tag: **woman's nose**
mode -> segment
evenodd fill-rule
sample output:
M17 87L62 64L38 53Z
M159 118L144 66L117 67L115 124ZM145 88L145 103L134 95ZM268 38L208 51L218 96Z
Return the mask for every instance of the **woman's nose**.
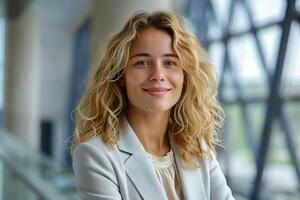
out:
M152 67L150 79L152 81L164 81L165 79L164 70L162 64L158 63L157 63L152 66Z

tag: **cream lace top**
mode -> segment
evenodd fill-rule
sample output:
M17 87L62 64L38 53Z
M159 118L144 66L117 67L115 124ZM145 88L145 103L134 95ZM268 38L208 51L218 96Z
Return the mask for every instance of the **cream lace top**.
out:
M174 156L172 150L171 151L167 153L167 155L161 157L159 156L155 156L151 154L147 153L149 158L151 161L153 165L158 179L165 191L167 196L168 200L183 200L183 196L180 184L178 173L176 168L176 164L174 160Z

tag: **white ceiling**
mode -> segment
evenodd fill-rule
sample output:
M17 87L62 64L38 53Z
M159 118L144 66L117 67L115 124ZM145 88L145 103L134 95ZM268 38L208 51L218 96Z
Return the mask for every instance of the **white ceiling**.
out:
M35 5L41 13L43 17L43 19L48 21L65 24L69 24L73 22L80 14L85 12L89 9L92 2L92 0L35 0L34 3Z

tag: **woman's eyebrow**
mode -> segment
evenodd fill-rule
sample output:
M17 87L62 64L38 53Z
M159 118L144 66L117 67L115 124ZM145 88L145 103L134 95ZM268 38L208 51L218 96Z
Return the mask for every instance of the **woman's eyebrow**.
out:
M172 57L179 58L177 54L173 53L169 53L167 54L163 54L163 57Z
M135 57L151 57L151 55L147 53L139 53L135 54L129 57L131 58L128 59L131 59ZM172 57L179 58L177 54L173 53L166 53L165 55L164 53L162 57Z
M150 57L150 54L146 53L139 53L135 54L129 57L131 58L128 59L131 59L135 57Z

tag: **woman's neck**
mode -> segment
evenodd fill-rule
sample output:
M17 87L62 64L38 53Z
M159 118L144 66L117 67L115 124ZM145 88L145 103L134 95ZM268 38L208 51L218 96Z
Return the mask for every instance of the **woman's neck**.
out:
M170 113L170 111L158 112L148 112L140 111L137 109L130 109L127 113L127 119L135 133L147 152L154 155L161 156L166 155L166 153L170 151L170 143L169 138L167 132L168 125Z

